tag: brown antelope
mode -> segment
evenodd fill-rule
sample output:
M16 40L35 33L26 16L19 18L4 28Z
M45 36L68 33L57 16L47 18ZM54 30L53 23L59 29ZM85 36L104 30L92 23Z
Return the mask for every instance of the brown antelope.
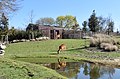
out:
M60 39L60 34L58 34L56 38L56 39Z
M56 32L56 39L60 39L61 35Z
M60 51L66 50L66 45L65 44L61 44L59 47L58 51L57 52L59 55Z

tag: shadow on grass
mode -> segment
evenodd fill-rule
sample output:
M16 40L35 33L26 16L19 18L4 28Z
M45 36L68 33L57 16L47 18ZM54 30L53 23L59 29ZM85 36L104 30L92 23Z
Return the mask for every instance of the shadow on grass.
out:
M65 51L78 51L79 50L89 48L87 47L81 47L81 48L69 49Z
M58 53L56 52L52 53L48 54L50 55L58 55Z
M80 47L80 48L68 49L64 51L59 52L62 53L66 51L79 51L80 50L90 48L88 47ZM56 52L58 51L54 52L53 52L48 55L60 55Z
M87 49L89 47L82 47L80 48L68 49L64 51L59 52L62 53L66 51L78 51L82 49ZM60 55L56 52L58 51L50 53L48 54L50 55Z

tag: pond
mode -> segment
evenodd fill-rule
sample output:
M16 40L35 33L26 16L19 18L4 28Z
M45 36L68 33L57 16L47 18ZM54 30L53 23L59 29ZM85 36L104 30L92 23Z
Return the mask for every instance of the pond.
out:
M49 58L50 59L44 58L28 58L30 59L26 58L22 58L17 59L20 60L29 62L43 65L47 67L57 71L60 74L69 78L70 79L120 79L120 69L118 68L117 68L110 66L106 66L97 64L91 63L80 61L78 61L80 62L71 60L63 59Z

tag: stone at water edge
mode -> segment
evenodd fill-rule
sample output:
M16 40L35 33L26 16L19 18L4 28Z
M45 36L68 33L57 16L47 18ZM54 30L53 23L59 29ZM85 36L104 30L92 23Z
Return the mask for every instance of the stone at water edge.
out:
M1 56L4 55L5 51L4 50L0 50L0 54Z

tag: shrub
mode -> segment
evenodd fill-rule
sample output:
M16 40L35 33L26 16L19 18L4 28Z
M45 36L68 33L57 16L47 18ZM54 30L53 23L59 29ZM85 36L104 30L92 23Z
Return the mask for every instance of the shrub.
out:
M114 38L110 36L102 34L95 34L94 36L90 38L90 47L98 47L105 50L106 51L117 51L118 49L117 44L119 44L120 42Z
M108 45L103 49L106 51L117 51L118 49L119 48L115 45Z
M90 46L95 47L95 46L99 46L100 48L100 44L103 43L107 43L115 45L117 45L118 41L111 37L107 35L101 34L95 34L94 36L90 38Z
M108 46L112 44L106 43L101 43L100 46L101 49L103 49Z

